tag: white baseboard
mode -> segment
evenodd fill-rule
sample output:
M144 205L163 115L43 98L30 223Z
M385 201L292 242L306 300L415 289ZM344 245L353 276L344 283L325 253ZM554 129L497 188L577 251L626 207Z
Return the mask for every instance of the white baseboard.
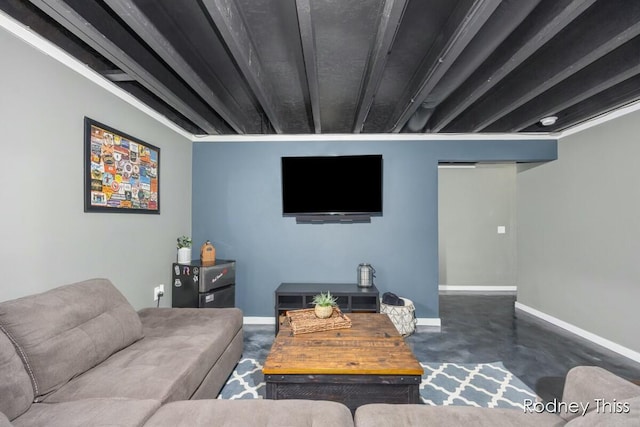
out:
M275 325L275 317L264 317L250 316L247 316L243 317L243 324L248 325Z
M441 319L439 318L417 318L417 325L422 326L430 326L441 327Z
M275 318L273 317L244 316L243 320L243 324L248 325L275 325ZM417 318L418 322L417 325L428 326L434 326L441 327L441 318Z
M517 286L496 286L456 285L439 285L439 291L460 291L493 292L517 292Z
M607 339L580 328L574 325L547 314L528 306L518 302L515 303L515 308L554 325L583 338L617 353L637 362L640 362L640 353L637 352Z

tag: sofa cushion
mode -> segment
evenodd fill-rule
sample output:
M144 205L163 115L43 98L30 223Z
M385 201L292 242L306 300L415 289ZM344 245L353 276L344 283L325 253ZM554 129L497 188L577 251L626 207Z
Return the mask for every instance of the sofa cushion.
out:
M4 413L0 412L0 427L14 427L11 423L7 417Z
M142 337L142 326L136 312L119 291L106 279L94 279L64 286L42 293L0 303L0 326L14 343L30 375L36 397L44 395L58 388L74 377L97 365L118 350L129 345Z
M565 425L565 421L559 416L549 413L527 413L519 409L480 408L465 406L435 406L411 404L407 405L375 404L367 404L357 408L354 419L355 427L390 427L429 426L442 427L446 426L503 427L530 427L553 427Z
M585 416L572 419L566 426L569 427L608 427L612 426L625 427L635 427L640 426L640 397L630 399L616 400L617 403L609 402L609 405L601 404L600 407L587 413Z
M28 412L13 421L14 427L93 427L104 426L135 427L142 426L160 406L160 402L153 400L113 399L89 399L55 404L37 403L33 405Z
M577 402L582 405L588 405L588 411L596 410L598 403L593 399L601 399L605 401L612 402L614 399L618 401L640 396L640 387L602 368L594 366L580 366L572 368L567 374L563 394L563 401L569 403ZM567 421L579 416L579 413L563 412L559 414Z
M347 407L340 403L325 401L299 400L215 400L179 401L164 405L150 418L145 427L188 427L201 426L214 427L219 426L232 427L236 426L241 427L249 426L254 427L344 427L354 426L351 413Z
M18 355L13 345L4 333L0 331L0 413L4 413L9 419L13 419L28 410L34 398L33 390L30 379L19 356Z
M201 309L197 308L152 308L139 311L144 327L144 338L113 355L99 365L79 376L45 398L45 402L58 402L100 397L123 397L147 399L156 399L165 402L190 398L213 366L242 327L242 312L236 308Z

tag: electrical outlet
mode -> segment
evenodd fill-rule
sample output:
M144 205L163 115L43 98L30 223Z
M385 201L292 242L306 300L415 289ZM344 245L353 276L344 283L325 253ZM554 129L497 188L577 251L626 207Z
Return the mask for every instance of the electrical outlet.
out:
M162 283L161 285L154 287L154 301L157 301L159 298L160 297L164 295L164 286Z

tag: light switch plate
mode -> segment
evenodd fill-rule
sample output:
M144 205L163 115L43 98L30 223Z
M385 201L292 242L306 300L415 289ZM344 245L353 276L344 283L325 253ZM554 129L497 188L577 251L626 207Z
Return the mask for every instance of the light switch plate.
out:
M497 233L500 234L505 234L506 232L506 226L498 226L497 229Z

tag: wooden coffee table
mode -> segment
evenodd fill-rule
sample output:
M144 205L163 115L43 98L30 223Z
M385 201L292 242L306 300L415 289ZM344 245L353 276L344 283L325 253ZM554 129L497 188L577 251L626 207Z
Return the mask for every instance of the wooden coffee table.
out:
M352 328L293 335L289 326L282 324L263 367L266 384L266 398L271 399L316 399L337 401L343 403L353 411L359 406L369 403L421 403L419 388L423 369L386 314L374 313L346 313L352 321Z

